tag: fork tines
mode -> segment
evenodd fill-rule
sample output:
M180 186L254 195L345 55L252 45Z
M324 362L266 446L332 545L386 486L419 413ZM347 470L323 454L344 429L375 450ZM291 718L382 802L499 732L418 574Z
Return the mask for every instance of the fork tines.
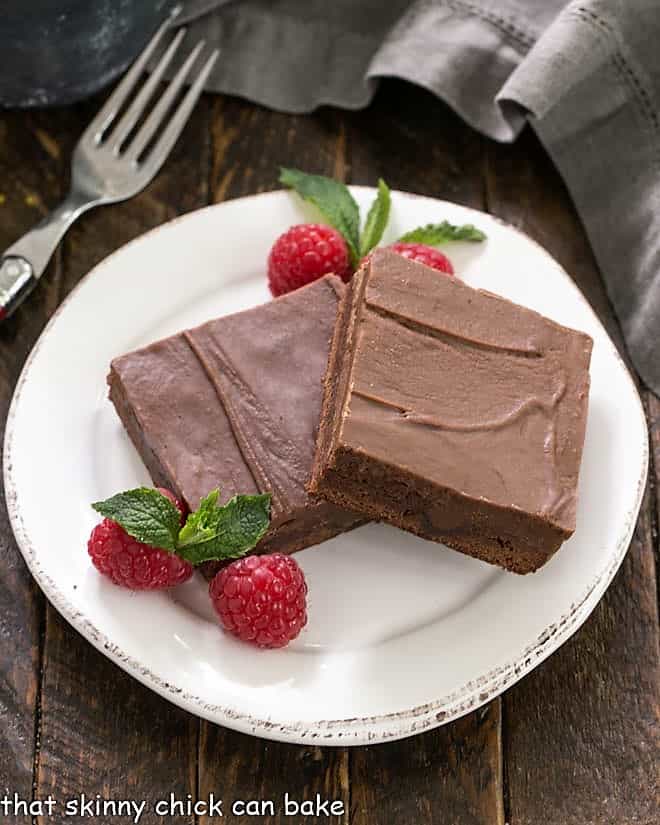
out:
M177 13L177 10L162 24L144 50L90 124L82 139L107 150L117 157L122 156L133 164L155 173L175 143L193 108L218 57L218 49L213 50L203 63L196 76L190 74L205 45L205 41L201 41L192 49L134 135L135 128L148 111L150 102L177 52L186 33L185 28L179 29L143 84L137 89L138 83L158 45L163 39ZM174 110L169 113L187 81L190 87ZM160 130L161 135L143 158L145 151ZM126 109L127 104L133 91L138 91ZM121 110L125 109L119 120L115 122Z

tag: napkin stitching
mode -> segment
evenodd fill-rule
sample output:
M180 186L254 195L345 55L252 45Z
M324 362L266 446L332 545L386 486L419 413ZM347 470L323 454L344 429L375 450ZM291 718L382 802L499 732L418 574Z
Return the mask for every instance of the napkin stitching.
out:
M531 48L537 38L530 32L522 28L519 23L511 21L500 15L481 8L475 3L468 0L442 0L443 4L454 11L464 11L472 14L478 17L496 27L502 32L515 40L526 48Z
M571 10L572 14L588 24L598 28L614 43L615 49L612 55L612 64L622 80L631 90L638 109L654 137L660 130L660 119L653 104L652 95L643 79L627 59L621 48L615 31L608 21L590 9L581 6ZM656 162L660 162L660 143L653 142Z

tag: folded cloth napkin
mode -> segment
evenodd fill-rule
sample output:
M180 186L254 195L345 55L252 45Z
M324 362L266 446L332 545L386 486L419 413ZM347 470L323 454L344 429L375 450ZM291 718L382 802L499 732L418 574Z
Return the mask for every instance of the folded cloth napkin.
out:
M190 22L191 38L204 37L221 48L223 54L209 82L209 89L239 95L278 110L305 113L324 103L354 109L369 104L380 77L396 76L424 86L443 98L474 128L499 141L512 141L529 121L565 179L590 238L635 367L651 389L660 396L660 48L660 0L413 0L332 0L186 0L181 17Z

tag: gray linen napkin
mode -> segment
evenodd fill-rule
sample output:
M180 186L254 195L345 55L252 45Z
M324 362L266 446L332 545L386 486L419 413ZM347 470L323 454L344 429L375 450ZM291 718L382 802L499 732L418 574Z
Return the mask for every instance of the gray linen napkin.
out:
M213 90L236 94L278 110L305 113L324 103L354 109L369 104L380 77L396 76L424 86L443 98L474 128L499 141L513 141L528 120L562 173L589 235L634 364L648 386L660 396L660 10L660 0L445 0L240 0L186 0L182 17L191 22L191 38L203 36L223 50L208 87Z

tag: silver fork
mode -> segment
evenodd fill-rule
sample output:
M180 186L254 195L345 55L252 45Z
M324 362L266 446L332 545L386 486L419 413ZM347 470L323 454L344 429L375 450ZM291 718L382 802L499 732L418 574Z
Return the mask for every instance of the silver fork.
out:
M77 218L91 208L128 199L143 189L156 175L173 147L191 113L218 56L215 49L206 60L176 109L169 113L204 46L204 41L199 42L187 57L134 136L132 132L146 109L185 35L185 29L179 29L152 72L140 88L136 88L139 79L156 47L171 24L172 14L160 27L150 42L82 135L73 154L70 191L65 200L35 227L16 242L0 258L0 321L10 316L37 284L63 235ZM136 95L117 122L118 114L134 90ZM156 142L150 145L160 130Z

